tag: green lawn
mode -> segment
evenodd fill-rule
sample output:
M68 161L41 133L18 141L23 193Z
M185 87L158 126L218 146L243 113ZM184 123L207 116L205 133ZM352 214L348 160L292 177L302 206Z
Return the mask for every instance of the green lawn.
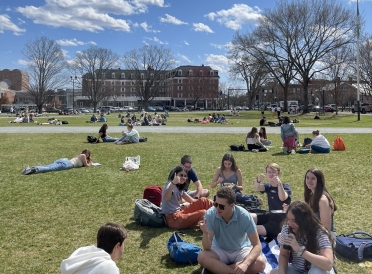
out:
M229 151L229 144L244 142L245 135L231 134L157 134L147 133L148 142L131 145L117 146L109 143L85 144L86 134L1 134L0 210L1 214L0 253L0 273L58 273L60 262L80 246L95 244L96 233L99 226L108 221L118 222L126 227L129 235L125 245L125 253L117 265L123 273L200 273L199 265L185 266L174 264L167 253L166 242L173 230L167 228L157 229L138 226L132 219L135 199L142 197L144 188L148 185L164 185L170 169L179 162L182 155L187 154L193 156L193 164L204 187L209 188L215 170L220 164L222 156ZM371 154L368 149L372 146L372 137L367 134L344 134L343 138L347 147L347 151L332 151L329 155L313 154L281 155L279 135L269 135L276 147L265 153L233 152L237 162L243 173L244 193L257 193L253 188L253 181L263 167L272 161L277 163L282 167L281 179L292 186L294 194L293 200L303 198L303 181L306 170L311 167L318 167L324 172L328 189L333 196L339 208L335 215L335 222L338 235L360 229L371 232L372 221L368 214L372 211L372 206L370 202ZM71 158L86 147L91 149L94 161L102 163L102 167L93 167L26 176L20 174L25 165L48 164L61 157ZM338 273L371 273L370 269L362 267L338 257ZM361 122L355 122L356 116L329 119L334 127L349 126L353 123L360 127L367 126L369 116L362 116ZM127 173L119 170L125 157L141 155L141 166L139 170ZM185 240L201 245L201 233L197 228L185 230ZM233 125L257 120L260 115L249 112L234 120ZM184 121L188 114L172 114L169 124L180 123L187 125ZM84 125L87 117L69 118L71 124ZM319 127L324 120L312 120L300 115L300 120L311 127L311 121L317 121ZM329 133L326 137L332 142L337 135ZM1 118L1 126L6 125L2 122L7 118ZM211 196L217 191L211 188ZM192 117L197 117L196 113L192 113Z
M294 114L288 115L293 119L299 119L300 123L296 124L296 127L345 127L349 128L356 127L370 127L372 122L372 115L361 115L360 121L357 121L357 114L353 114L349 112L340 112L336 117L334 113L326 113L326 116L321 115L319 120L314 120L315 112L303 115L301 114ZM166 124L172 126L200 126L205 127L206 125L190 123L187 123L187 119L202 119L212 113L212 111L195 111L191 112L170 112L170 116ZM221 111L215 113L225 114L231 126L238 127L248 127L253 125L257 125L262 116L259 111L241 111L239 117L231 117L227 111ZM66 120L70 123L65 126L92 126L92 123L86 123L90 120L91 114L70 115L64 116L49 114L45 114L41 117L37 117L34 119L38 122L47 122L48 118L53 117L62 120ZM0 114L0 126L38 126L34 123L26 124L12 124L7 122L14 120L14 117L10 117L6 114ZM118 113L112 113L109 115L105 115L110 126L119 124L120 120L118 117ZM277 118L271 118L271 113L265 110L265 115L268 121L277 122ZM206 126L210 127L218 127L222 125L213 123ZM138 113L136 115L138 119L141 114ZM153 112L150 113L153 117Z

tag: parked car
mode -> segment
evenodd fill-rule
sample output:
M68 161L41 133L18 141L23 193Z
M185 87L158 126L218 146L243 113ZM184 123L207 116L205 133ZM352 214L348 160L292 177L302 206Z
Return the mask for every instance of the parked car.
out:
M309 111L318 112L320 108L319 106L311 104L309 104L308 107Z
M89 113L91 112L87 109L85 108L81 108L78 110L82 113Z
M148 112L154 112L157 110L153 107L149 106L147 109Z
M49 113L59 113L60 111L61 110L54 107L48 107L47 109L46 107L46 112Z
M249 110L249 107L245 106L241 108L244 110Z
M360 103L360 112L364 114L368 112L372 112L372 106L370 104L366 103L362 103L361 105ZM354 113L358 111L358 109L357 105L353 105L351 109L352 113Z
M242 110L242 107L240 106L235 106L235 110Z
M71 107L65 107L63 110L64 114L65 113L71 114L73 112L73 108Z
M325 112L331 112L333 113L336 109L336 104L329 104L325 106L324 109Z

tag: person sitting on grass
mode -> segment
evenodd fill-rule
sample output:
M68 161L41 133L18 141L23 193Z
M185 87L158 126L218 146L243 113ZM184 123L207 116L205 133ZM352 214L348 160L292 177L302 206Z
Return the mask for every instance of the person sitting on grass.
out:
M202 273L258 273L264 270L266 265L266 260L260 255L262 248L254 222L248 211L239 206L236 206L236 198L234 190L229 187L222 187L217 192L214 206L207 211L203 222L200 222L200 228L203 232L202 241L203 250L198 254L198 262L204 269Z
M255 152L265 152L268 150L260 140L260 136L256 127L252 127L251 131L249 132L248 133L246 137L246 142L248 150Z
M320 134L319 130L314 130L312 133L313 137L314 137L313 141L309 144L305 146L307 148L311 148L311 150L320 153L329 153L330 151L330 146L329 142L324 136Z
M270 146L272 142L271 141L270 139L269 141L266 133L266 129L265 127L261 127L259 131L260 141L263 145L268 146Z
M108 124L106 123L104 123L101 127L99 131L99 135L97 139L97 142L95 143L98 143L100 138L102 138L102 141L105 142L115 142L119 139L117 138L113 138L107 135Z
M60 270L61 274L94 274L103 273L118 274L120 273L119 269L116 265L115 261L118 261L124 252L124 242L127 237L127 231L123 226L113 223L107 223L99 228L97 235L97 246L90 246L80 247L71 254L69 258L63 260L60 266Z
M282 231L279 238L280 248L278 267L270 272L270 274L280 274L284 273L299 274L305 273L330 274L334 274L334 258L333 241L329 232L320 222L306 202L298 201L294 201L288 208L286 215L287 224L282 227Z
M93 123L97 122L98 120L95 114L93 112L93 114L90 119L90 122Z
M98 122L102 122L106 123L107 121L103 113L100 115L100 119L99 117Z
M66 170L69 169L83 167L87 167L92 165L92 160L90 156L90 152L87 148L79 154L70 160L66 158L62 158L57 160L53 163L45 166L34 166L30 168L29 166L25 167L25 168L22 172L23 175L28 175L38 173L44 173L54 171Z
M128 130L125 134L124 130L122 133L122 137L113 143L120 145L126 143L138 143L140 138L139 134L137 130L133 129L134 125L131 123L127 123L127 130Z
M265 175L263 170L256 179L254 183L254 188L262 193L267 193L268 206L269 210L268 214L256 215L258 214L251 213L255 223L257 224L257 228L258 234L262 236L266 236L272 238L276 238L280 230L280 226L281 222L285 219L285 213L275 213L271 211L283 210L283 207L291 203L292 189L288 184L282 183L279 177L280 173L280 167L277 163L272 163L266 166ZM263 183L263 182L267 176L268 182Z
M203 218L206 211L208 209L212 206L212 202L206 198L202 197L195 199L191 198L185 191L187 176L187 172L183 166L178 166L174 168L170 177L162 191L162 208L161 213L165 215L168 227L175 229L184 229L193 227L197 225L199 221ZM189 204L181 207L180 202L182 199Z

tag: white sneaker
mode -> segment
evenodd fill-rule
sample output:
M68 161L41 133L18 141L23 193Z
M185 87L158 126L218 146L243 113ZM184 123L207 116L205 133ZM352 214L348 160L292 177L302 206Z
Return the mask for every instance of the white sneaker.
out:
M120 145L124 144L123 143L122 141L116 141L115 144Z
M30 168L29 166L26 166L22 172L23 175L26 175L26 172L31 169Z
M257 149L252 149L252 152L256 153L260 150Z

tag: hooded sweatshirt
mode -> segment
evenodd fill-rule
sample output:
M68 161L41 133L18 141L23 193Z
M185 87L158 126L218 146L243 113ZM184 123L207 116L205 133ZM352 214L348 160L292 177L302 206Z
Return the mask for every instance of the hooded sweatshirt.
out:
M62 274L104 274L119 274L120 272L115 262L111 259L110 255L102 249L98 248L94 246L88 246L79 248L72 253L69 258L63 260L61 264L60 269Z

